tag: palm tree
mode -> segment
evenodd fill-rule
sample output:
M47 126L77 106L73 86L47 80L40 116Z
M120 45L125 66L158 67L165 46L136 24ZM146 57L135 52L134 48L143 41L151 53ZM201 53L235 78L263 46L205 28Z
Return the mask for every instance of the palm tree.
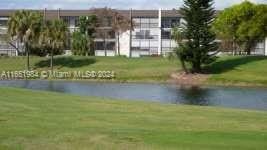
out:
M186 55L186 54L183 43L184 37L184 32L182 28L178 27L174 27L172 30L172 39L176 41L177 45L177 47L175 49L176 53L179 58L183 69L186 74L188 73L188 70L185 63Z
M63 20L54 20L52 21L47 21L43 27L40 35L39 42L40 44L50 52L51 60L50 58L50 63L51 71L53 71L53 60L54 52L56 51L60 51L64 48L66 44L68 31L67 26Z
M89 55L93 55L94 54L93 49L93 43L95 36L95 34L97 26L97 16L95 15L92 15L88 16L83 16L79 18L79 31L77 31L74 33L73 34L73 38L80 39L82 39L82 41L78 41L74 39L73 40L74 42L78 42L83 49L83 50L87 51L85 53L86 57L88 54L88 48L89 50ZM76 45L73 47L79 48ZM83 53L82 55L84 55ZM84 45L85 44L87 45Z
M78 55L83 56L88 55L88 50L89 44L88 39L85 35L78 31L74 31L76 32L73 32L72 36L71 45L72 52L74 55Z
M115 32L117 40L118 54L119 56L120 54L120 34L124 32L129 30L133 30L132 22L130 18L125 17L115 10L110 8L101 8L99 9L95 9L94 13L95 13L98 19L98 23L100 26L101 27L111 27L111 29L107 28L108 29L104 28L98 30L98 34L102 37L103 37L104 43L104 49L106 48L105 44L106 38L110 38L106 36L109 36L108 32L113 31Z
M116 11L113 11L112 16L113 14L113 21L112 26L113 30L116 32L117 42L118 54L120 57L120 34L129 30L133 30L132 24L130 19L120 14Z
M15 39L19 41L24 44L25 50L27 57L27 70L29 70L29 48L31 44L37 41L39 36L41 25L42 25L43 17L41 13L36 11L22 10L18 10L20 11L16 11L10 18L8 22L8 35L13 39Z
M109 8L105 7L106 8L99 8L94 10L94 13L97 17L97 27L98 25L97 32L97 38L101 38L102 39L104 44L103 48L105 52L105 56L107 56L107 39L112 38L113 38L114 34L113 36L114 29L113 31L114 15L114 10L113 10Z

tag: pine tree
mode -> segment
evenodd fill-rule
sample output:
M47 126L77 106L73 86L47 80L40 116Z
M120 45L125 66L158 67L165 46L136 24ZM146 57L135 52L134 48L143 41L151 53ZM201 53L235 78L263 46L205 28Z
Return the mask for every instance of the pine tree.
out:
M186 55L185 59L192 67L192 73L198 73L202 71L202 64L208 64L214 61L216 57L214 55L216 54L218 47L216 41L215 43L216 36L211 30L212 23L214 19L215 11L212 6L213 4L213 0L184 0L184 5L181 11L185 21L184 28L185 42L183 46L185 55Z

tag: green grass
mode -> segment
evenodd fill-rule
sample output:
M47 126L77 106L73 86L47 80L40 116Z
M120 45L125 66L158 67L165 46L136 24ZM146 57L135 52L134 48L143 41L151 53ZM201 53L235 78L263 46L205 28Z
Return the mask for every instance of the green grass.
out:
M168 59L160 58L154 58L150 57L142 58L131 59L120 57L56 57L55 60L55 69L61 71L76 71L74 70L83 71L114 71L116 75L116 81L165 81L169 78L171 73L179 70L180 66L177 60L169 61ZM8 58L0 57L0 71L22 70L26 69L25 68L26 59L23 57L16 57ZM37 70L49 70L49 59L37 57L32 57L30 63L31 61L31 68Z
M209 72L212 73L211 77L210 77L208 82L211 84L223 84L223 85L227 84L250 85L267 85L267 57L259 56L246 56L248 57L242 56L237 56L233 57L223 57L219 59L208 68Z
M115 81L123 81L156 82L160 82L165 81L169 79L171 73L178 72L181 68L178 60L169 60L165 58L155 58L149 57L132 59L119 57L57 57L55 60L55 69L62 71L72 71L76 70L83 71L115 71L116 75ZM253 56L249 57L243 56L226 56L220 58L214 63L206 68L211 75L207 82L208 84L239 85L262 85L267 86L267 57L259 56ZM8 58L0 57L0 71L5 70L24 70L26 60L22 57L18 57ZM36 70L49 70L49 58L31 57L31 67Z
M267 112L204 107L165 105L154 103L134 102L104 99L92 97L83 97L47 92L32 91L20 89L6 88L0 88L0 150L21 150L25 149L30 150L61 150L74 149L83 150L92 149L99 150L161 150L222 150L229 149L238 150L265 150L267 146Z

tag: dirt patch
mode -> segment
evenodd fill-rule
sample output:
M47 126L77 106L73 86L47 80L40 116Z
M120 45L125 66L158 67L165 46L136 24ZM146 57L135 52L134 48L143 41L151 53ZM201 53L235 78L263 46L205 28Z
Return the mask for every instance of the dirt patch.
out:
M195 86L203 84L209 77L211 75L205 74L187 74L183 72L179 72L181 73L175 73L171 74L171 79L169 81L176 84L183 85L190 85Z

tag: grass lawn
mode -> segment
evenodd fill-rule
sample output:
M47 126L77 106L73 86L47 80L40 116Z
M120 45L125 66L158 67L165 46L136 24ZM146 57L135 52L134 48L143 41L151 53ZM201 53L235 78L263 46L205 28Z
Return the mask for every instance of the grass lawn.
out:
M87 71L115 71L116 75L116 81L137 81L141 82L156 81L165 81L170 78L170 74L174 72L178 72L181 68L178 60L169 60L165 58L154 58L150 57L130 59L126 58L118 57L57 57L55 60L55 68L60 71L72 71L76 70ZM227 84L250 85L263 85L267 86L267 57L259 56L253 56L249 57L243 56L226 56L220 58L214 63L206 68L211 75L207 82L209 84L221 84L225 85ZM25 58L21 57L8 58L0 57L0 71L5 70L25 70ZM49 70L49 59L45 58L35 57L31 57L31 67L36 70Z
M175 60L169 61L171 60L160 58L154 58L150 57L130 59L121 57L79 57L59 57L55 58L55 69L62 71L72 71L76 70L81 71L114 71L116 75L116 81L165 81L169 79L171 72L177 72L180 68L179 61ZM8 71L15 70L19 71L25 69L26 58L22 57L16 57L8 58L0 57L0 71ZM37 57L32 57L30 60L31 64L31 68L38 70L49 70L50 63L49 59Z
M154 103L133 102L102 99L101 98L72 96L63 94L8 88L0 88L0 150L19 150L23 149L32 150L70 150L74 149L83 150L91 149L108 150L177 150L223 150L228 149L239 150L266 150L267 144L267 112L227 109L219 108L187 106L165 105Z
M208 68L209 72L212 74L208 81L211 84L221 84L225 85L229 84L248 85L263 85L267 86L267 57L261 56L246 56L248 57L242 56L237 56L233 57L223 57L219 59L209 67Z

